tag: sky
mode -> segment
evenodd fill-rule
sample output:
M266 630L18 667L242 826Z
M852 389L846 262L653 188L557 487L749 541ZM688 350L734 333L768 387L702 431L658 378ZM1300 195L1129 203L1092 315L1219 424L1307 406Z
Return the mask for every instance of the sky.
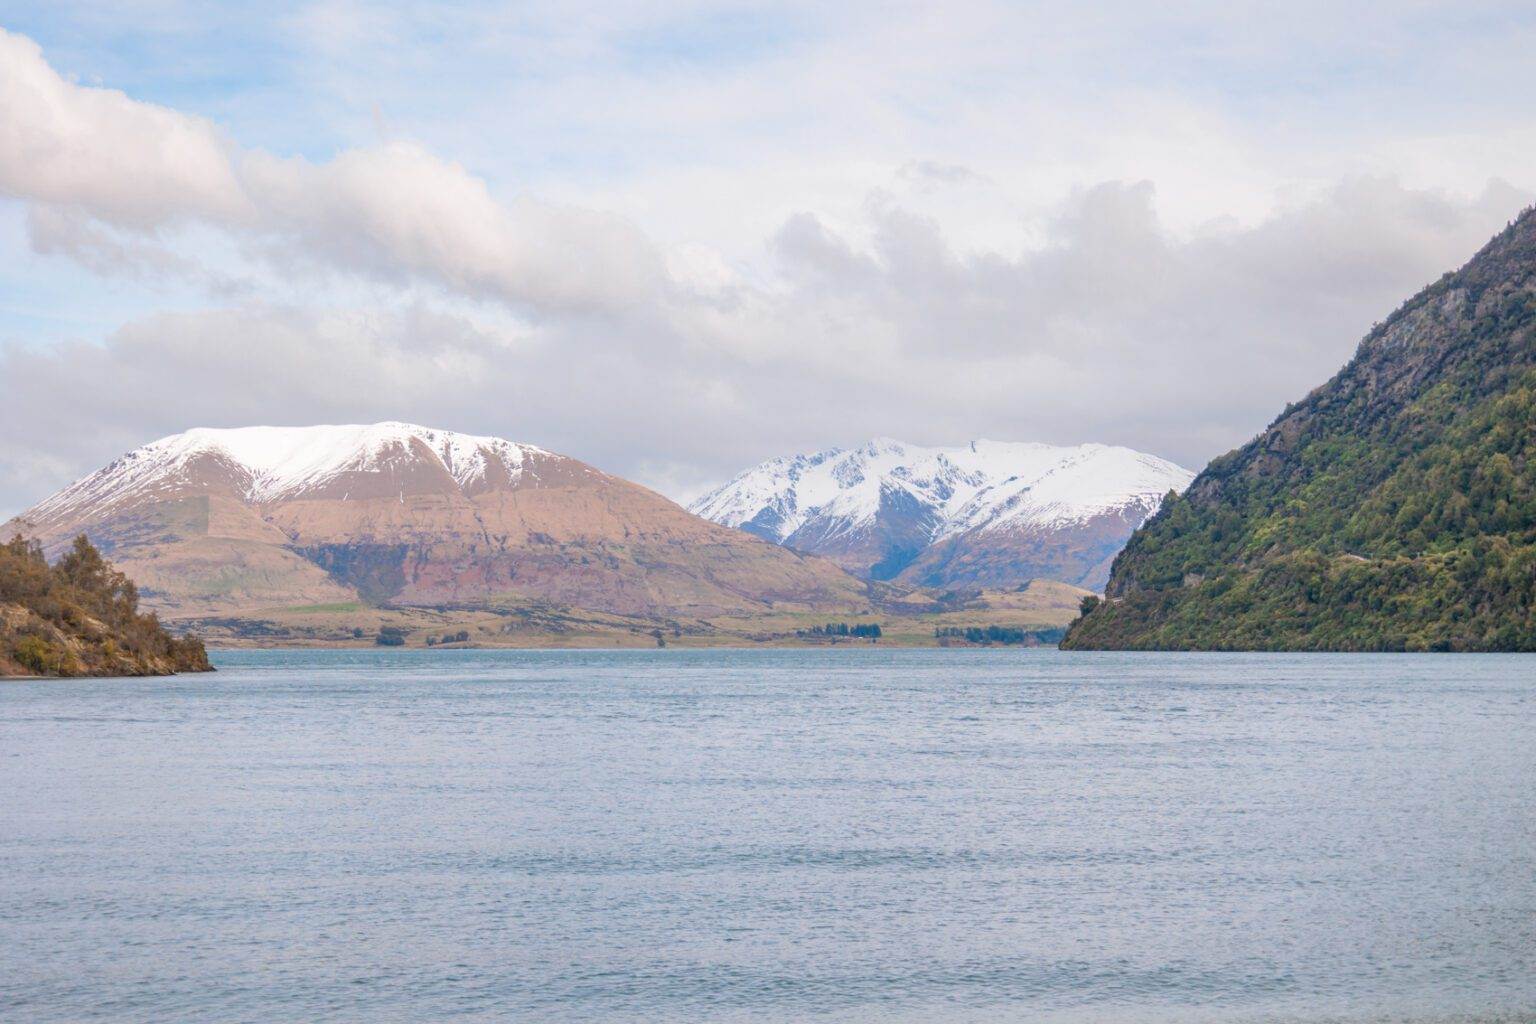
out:
M1527 3L983 3L346 3L208 4L161 0L0 2L0 521L139 444L196 426L405 421L540 444L686 500L763 458L889 436L925 445L986 439L1126 444L1196 468L1247 439L1347 361L1362 335L1417 290L1465 260L1536 198L1536 9Z

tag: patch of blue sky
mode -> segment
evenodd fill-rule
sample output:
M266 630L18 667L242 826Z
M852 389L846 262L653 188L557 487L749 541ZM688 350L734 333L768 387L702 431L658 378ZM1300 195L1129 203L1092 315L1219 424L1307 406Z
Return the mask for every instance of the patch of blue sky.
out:
M143 289L121 290L87 273L67 259L41 257L32 251L26 232L26 214L21 204L0 204L0 308L0 344L47 345L67 340L96 339L122 323L124 315L157 307L158 299L135 294Z
M109 273L98 273L62 254L46 255L35 252L28 237L26 208L20 204L0 204L0 326L0 343L43 348L70 341L100 341L126 323L162 311L192 310L206 307L219 271L233 268L231 244L206 230L190 230L182 234L191 241L194 254L188 263L200 276L185 278L141 271L129 262Z
M303 114L310 101L284 26L285 13L298 5L262 4L216 6L171 3L103 5L65 1L40 4L19 4L0 11L0 26L35 40L53 68L83 84L119 90L135 99L206 117L231 131L241 142L288 154L324 156L335 143Z
M784 53L805 40L809 29L803 21L790 16L784 6L765 5L758 7L731 6L721 10L690 10L623 33L617 37L615 55L619 63L631 71L647 71L684 68L712 69L747 64Z

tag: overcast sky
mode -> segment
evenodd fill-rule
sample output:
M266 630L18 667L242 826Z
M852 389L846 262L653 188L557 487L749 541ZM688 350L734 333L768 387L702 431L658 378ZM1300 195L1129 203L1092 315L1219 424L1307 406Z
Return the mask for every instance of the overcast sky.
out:
M765 457L888 435L924 444L978 439L1124 443L1195 467L1241 442L1344 363L1365 331L1417 289L1463 261L1536 196L1536 10L1528 2L1207 4L772 3L258 4L56 0L0 6L0 519L144 441L192 427L400 420L527 441L575 456L683 499Z

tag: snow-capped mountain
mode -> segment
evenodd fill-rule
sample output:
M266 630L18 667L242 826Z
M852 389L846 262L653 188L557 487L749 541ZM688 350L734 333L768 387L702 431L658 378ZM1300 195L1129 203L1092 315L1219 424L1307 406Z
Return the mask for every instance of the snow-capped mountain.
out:
M36 523L90 511L99 514L190 485L224 483L245 502L258 505L304 496L323 496L335 482L351 475L367 478L394 478L402 469L439 469L465 493L496 480L516 481L531 456L556 457L536 447L492 437L480 437L395 422L364 425L326 425L303 427L198 428L144 445L39 504L27 516Z
M83 532L140 584L148 608L178 618L236 615L332 603L503 608L534 602L630 616L731 614L768 608L859 607L868 587L832 564L798 555L701 520L650 490L532 445L393 422L365 425L190 430L137 448L0 527L39 540L52 555Z
M859 447L772 459L752 468L689 506L696 514L805 552L827 556L859 574L929 586L1013 586L1041 576L1097 589L1107 577L1109 563L1133 530L1155 512L1166 493L1186 488L1194 474L1166 460L1121 447L1092 444L1069 447L979 440L959 447L922 447L882 437Z

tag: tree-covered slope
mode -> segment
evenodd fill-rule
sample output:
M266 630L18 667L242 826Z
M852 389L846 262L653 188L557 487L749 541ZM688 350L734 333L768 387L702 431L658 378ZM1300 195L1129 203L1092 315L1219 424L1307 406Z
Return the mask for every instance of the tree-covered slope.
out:
M1536 650L1536 237L1535 209L1522 215L1460 270L1428 287L1370 332L1347 367L1286 412L1251 443L1210 463L1181 498L1170 498L1116 558L1104 599L1074 624L1062 646L1073 649Z
M18 537L0 547L0 675L158 675L184 671L211 671L202 642L194 638L173 636L164 629L153 614L140 614L136 586L106 562L83 535L53 566L46 561L41 546Z

